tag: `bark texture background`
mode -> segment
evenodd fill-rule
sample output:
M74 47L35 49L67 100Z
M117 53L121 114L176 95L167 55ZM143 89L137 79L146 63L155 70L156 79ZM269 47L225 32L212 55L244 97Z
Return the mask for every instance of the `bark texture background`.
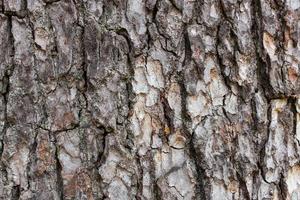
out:
M300 199L300 86L299 71L300 51L299 34L300 0L0 0L0 7L0 174L0 199L23 199L110 199L114 200L129 199L189 199L214 200L253 199L261 200Z

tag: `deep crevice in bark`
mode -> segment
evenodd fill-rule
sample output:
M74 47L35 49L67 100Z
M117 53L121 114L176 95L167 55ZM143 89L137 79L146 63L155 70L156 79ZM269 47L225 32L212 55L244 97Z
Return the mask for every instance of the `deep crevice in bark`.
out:
M11 200L19 200L20 199L21 191L20 185L15 185L17 186L13 186L12 191L12 193Z
M5 87L5 91L4 94L2 94L4 98L4 119L5 119L2 136L1 141L2 145L1 146L0 154L0 158L2 158L2 154L4 150L4 146L5 146L4 142L3 142L7 128L11 125L10 124L8 117L8 113L7 108L8 100L10 89L10 78L13 73L15 65L14 62L15 53L14 44L14 37L12 31L12 17L10 16L8 16L8 28L9 38L9 42L11 46L11 53L10 58L12 62L8 69L5 69L5 73L4 80L2 80Z
M272 116L272 111L271 102L268 102L268 110L267 117L268 121L266 133L265 133L266 135L260 146L259 155L259 159L257 163L257 167L259 168L261 177L262 177L265 182L270 184L271 183L267 181L265 175L265 170L264 166L265 160L265 151L266 145L269 139L271 131L270 126L271 126Z
M197 181L195 194L196 192L196 198L199 199L206 200L205 182L205 169L201 167L201 159L198 155L194 146L194 132L189 132L189 124L191 123L191 119L188 113L186 105L187 105L187 94L184 75L185 71L184 67L188 66L191 62L192 53L191 50L190 42L187 30L185 27L184 37L185 51L183 64L183 71L179 72L179 78L178 82L180 86L181 101L182 123L182 127L184 134L188 139L188 143L187 141L189 155L193 162L194 162L196 173L196 179Z
M242 189L242 193L243 195L245 200L251 200L248 189L247 188L246 182L245 181L243 177L237 172L237 177L240 185L241 191Z
M59 148L57 142L56 136L54 135L53 135L54 139L55 153L56 170L57 185L56 185L60 200L64 200L64 186L62 174L62 166L59 159ZM51 134L57 134L55 133L49 133Z
M285 200L283 199L287 199L288 189L285 181L284 178L283 174L281 172L280 180L278 186L281 198L281 199Z
M255 46L256 57L257 65L257 75L259 83L257 86L263 90L263 94L265 95L267 99L270 99L270 97L274 96L272 87L270 84L270 78L268 72L271 64L270 63L270 59L266 53L265 53L263 48L262 33L263 26L262 19L263 19L262 14L262 10L260 2L260 0L252 0L251 5L252 3L252 8L251 8L253 13L252 22L252 31L253 39ZM265 55L264 57L262 56Z

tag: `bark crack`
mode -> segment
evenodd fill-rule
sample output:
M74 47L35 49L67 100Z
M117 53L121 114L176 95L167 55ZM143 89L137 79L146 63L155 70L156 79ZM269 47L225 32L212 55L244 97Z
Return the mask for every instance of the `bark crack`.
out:
M196 173L196 181L197 179L196 188L196 192L195 190L196 198L199 199L206 200L205 183L205 169L201 167L201 160L197 153L196 154L196 150L194 146L194 132L190 132L189 126L191 123L191 119L188 113L187 106L187 97L188 95L186 90L185 81L185 77L184 75L185 71L181 71L180 70L178 79L179 77L178 83L180 87L181 101L182 123L182 128L185 136L189 139L187 143L188 145L188 149L189 155L193 162L194 162ZM188 34L186 26L185 28L184 37L185 45L185 49L184 60L182 64L182 69L184 70L186 66L190 65L192 54L189 37Z
M62 166L60 162L59 155L59 148L57 142L56 134L50 134L50 132L49 131L50 137L53 137L53 141L55 148L55 153L56 169L57 187L57 191L59 195L60 199L60 200L64 200L64 188L62 172Z
M9 95L10 91L10 79L14 71L15 63L14 64L15 51L14 42L14 38L12 30L12 17L10 16L8 16L8 28L9 38L9 42L12 48L10 58L12 62L8 69L6 69L4 78L3 83L4 81L3 85L5 85L5 92L2 94L4 98L4 118L5 120L2 135L1 141L0 158L2 158L2 154L4 150L4 147L5 145L3 141L6 133L7 128L11 125L10 124L8 117L8 112L7 108Z

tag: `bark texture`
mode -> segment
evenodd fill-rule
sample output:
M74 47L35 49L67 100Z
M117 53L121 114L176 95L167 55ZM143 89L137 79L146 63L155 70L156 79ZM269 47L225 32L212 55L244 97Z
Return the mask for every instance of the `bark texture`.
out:
M75 200L109 199L113 200L152 199L253 200L300 200L300 81L299 77L300 49L299 34L300 0L0 0L0 199Z

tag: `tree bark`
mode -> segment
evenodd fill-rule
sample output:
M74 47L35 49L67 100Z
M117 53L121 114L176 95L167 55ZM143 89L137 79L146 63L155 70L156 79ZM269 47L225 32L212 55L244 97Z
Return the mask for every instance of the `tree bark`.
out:
M299 34L300 0L74 0L0 0L0 9L0 199L46 199L110 199L114 200L129 199L170 199L233 200L300 199L300 84L299 73L300 51Z

